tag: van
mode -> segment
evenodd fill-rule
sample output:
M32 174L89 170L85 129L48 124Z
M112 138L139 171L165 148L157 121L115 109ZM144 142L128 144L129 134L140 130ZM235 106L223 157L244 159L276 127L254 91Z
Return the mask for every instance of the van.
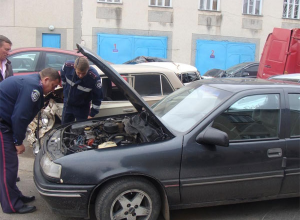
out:
M262 54L257 75L258 78L263 78L265 79L275 75L289 74L294 73L300 73L300 28L290 29L292 30L280 28L274 28L272 33L270 33L266 41Z

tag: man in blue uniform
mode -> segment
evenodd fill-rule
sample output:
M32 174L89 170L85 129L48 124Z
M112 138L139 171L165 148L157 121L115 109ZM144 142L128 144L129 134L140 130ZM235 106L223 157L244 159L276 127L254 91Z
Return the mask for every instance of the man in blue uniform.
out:
M18 158L17 154L22 154L25 150L23 143L28 125L44 105L44 101L43 94L47 94L52 91L60 83L61 79L59 72L51 68L46 68L39 73L23 76L13 76L8 78L0 83L0 200L3 212L8 213L20 213L20 214L32 212L36 210L36 206L30 206L23 204L35 200L34 196L29 197L22 194L16 185L18 166Z
M90 67L87 58L83 57L79 57L73 63L72 61L66 62L62 68L61 73L63 89L64 97L64 106L63 111L62 124L63 124L77 120L81 120L94 117L99 111L101 103L103 96L101 87L101 80L100 76L94 67ZM92 102L92 107L90 111L90 102Z

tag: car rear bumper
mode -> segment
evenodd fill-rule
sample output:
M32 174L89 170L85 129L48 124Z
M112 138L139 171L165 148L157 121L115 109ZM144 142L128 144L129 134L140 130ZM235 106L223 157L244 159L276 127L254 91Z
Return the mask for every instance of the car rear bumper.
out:
M41 171L39 162L41 155L41 151L35 159L34 166L34 181L37 189L41 196L49 205L49 206L54 213L65 216L80 217L85 218L89 217L89 201L91 193L95 186L93 185L69 185L51 182L45 179Z

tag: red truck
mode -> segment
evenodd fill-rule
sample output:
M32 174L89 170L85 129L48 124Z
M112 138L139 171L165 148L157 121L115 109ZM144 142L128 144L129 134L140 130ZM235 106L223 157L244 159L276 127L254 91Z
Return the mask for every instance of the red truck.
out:
M287 29L279 28L274 28L272 33L270 33L266 41L260 61L257 76L259 78L269 78L270 76L295 73L300 73L300 28L296 28L291 30Z

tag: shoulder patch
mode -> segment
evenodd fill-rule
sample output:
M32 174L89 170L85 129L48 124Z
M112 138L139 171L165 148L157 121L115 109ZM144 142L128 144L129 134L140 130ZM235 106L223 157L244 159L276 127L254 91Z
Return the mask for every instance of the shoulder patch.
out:
M97 80L96 83L96 88L101 89L102 85L101 80Z
M31 98L33 102L35 102L39 99L40 95L40 92L38 90L34 89L31 94Z

